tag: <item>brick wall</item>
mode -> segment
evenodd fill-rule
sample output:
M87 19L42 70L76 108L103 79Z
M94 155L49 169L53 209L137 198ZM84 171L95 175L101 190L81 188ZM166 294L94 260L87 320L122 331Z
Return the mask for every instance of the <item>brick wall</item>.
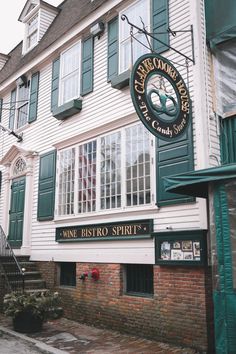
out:
M93 264L77 263L76 274L77 288L57 287L61 295L65 316L72 319L99 327L105 327L136 335L188 346L205 351L211 347L212 333L212 307L210 271L200 267L182 267L154 266L154 298L148 298L123 295L123 275L122 266L118 264ZM56 267L52 261L41 265L40 269L49 284L56 283ZM100 272L100 279L96 282L91 279L82 280L78 279L83 272L89 271L96 266Z

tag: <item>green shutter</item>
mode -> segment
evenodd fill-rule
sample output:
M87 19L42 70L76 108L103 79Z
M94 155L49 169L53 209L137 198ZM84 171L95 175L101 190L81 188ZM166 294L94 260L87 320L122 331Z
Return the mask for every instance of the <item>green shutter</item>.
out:
M53 60L52 69L52 77L51 96L51 111L53 111L53 109L58 107L59 89L59 81L60 63L60 58L57 58L54 62Z
M234 118L222 119L221 124L221 156L222 164L235 163L236 163L236 117L232 117Z
M154 34L155 37L168 45L169 45L169 33L167 32L169 25L168 3L168 0L152 0L152 32L157 34ZM155 52L160 53L164 52L164 51L168 50L168 46L166 46L162 44L156 40L154 40L153 43L153 48Z
M118 17L116 17L108 23L108 74L107 72L108 77L108 81L109 81L118 74Z
M0 98L0 121L1 123L2 115L3 101L3 100L4 99Z
M41 156L40 159L39 175L38 206L38 220L42 221L45 220L52 220L54 216L54 211L55 189L55 184L56 162L56 151L52 151Z
M193 170L194 165L193 156L192 124L190 122L186 132L177 139L173 141L165 141L157 138L157 184L156 182L157 190L157 204L158 206L174 204L187 202L193 200L193 199L187 196L168 192L165 192L164 182L163 177L165 177L181 173L184 173Z
M88 93L93 91L93 37L90 37L82 42L82 60L81 67L82 65L81 74L81 95L84 95Z
M30 94L29 105L29 115L28 122L30 123L36 120L37 118L38 97L39 81L39 72L38 72L34 74L33 73L31 80Z
M15 111L16 105L16 89L14 89L11 93L10 109L9 118L9 129L13 130L14 128Z

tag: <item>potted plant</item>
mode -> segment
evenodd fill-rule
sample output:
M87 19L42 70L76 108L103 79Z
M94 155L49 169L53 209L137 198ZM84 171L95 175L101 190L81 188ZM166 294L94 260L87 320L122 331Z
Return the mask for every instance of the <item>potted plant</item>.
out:
M58 318L62 315L62 310L59 306L59 300L57 292L44 292L22 293L16 293L12 292L4 296L4 312L7 316L11 316L13 320L13 327L16 331L24 333L30 333L40 331L44 322L49 319L53 319Z

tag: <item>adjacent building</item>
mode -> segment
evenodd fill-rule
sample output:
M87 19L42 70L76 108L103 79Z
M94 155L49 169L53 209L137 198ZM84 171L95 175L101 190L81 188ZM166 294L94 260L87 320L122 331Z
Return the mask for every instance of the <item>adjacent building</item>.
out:
M66 316L90 324L107 327L212 352L213 341L212 278L211 248L205 189L200 184L191 195L166 191L164 180L171 176L215 167L220 164L220 129L218 117L215 113L215 96L213 87L212 56L206 41L204 0L66 0L56 8L41 0L27 0L19 18L25 27L24 40L8 54L0 54L0 86L1 108L0 155L1 184L0 205L0 224L17 256L28 255L32 261L37 261L48 287L57 288L61 295ZM150 119L140 120L137 108L134 104L134 65L139 72L140 96L143 86L149 104L161 117L160 122L152 124L156 135L149 128ZM183 126L174 120L181 110L186 109ZM139 57L148 59L146 68L141 71L136 61ZM162 114L169 116L168 127L159 129L164 120Z

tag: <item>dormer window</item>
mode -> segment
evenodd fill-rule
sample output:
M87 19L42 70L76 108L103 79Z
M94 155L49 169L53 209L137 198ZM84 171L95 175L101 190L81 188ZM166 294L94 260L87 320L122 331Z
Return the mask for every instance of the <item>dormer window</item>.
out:
M33 47L38 41L38 14L36 14L33 18L29 20L28 25L27 45L27 49L29 49Z
M19 21L25 23L25 34L24 36L22 53L24 55L36 46L40 41L58 13L59 9L49 4L45 1L41 0L28 0L25 5L23 9L19 18Z

